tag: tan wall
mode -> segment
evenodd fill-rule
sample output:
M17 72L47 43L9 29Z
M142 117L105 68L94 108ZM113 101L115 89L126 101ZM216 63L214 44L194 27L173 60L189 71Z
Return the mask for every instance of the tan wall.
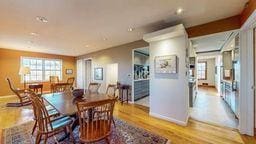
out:
M18 74L20 66L20 57L23 56L32 57L47 58L62 59L63 64L62 71L63 81L66 81L68 77L74 77L76 74L76 62L75 57L57 55L38 53L21 51L4 49L0 49L0 96L8 95L12 95L13 94L10 90L6 81L5 78L8 77L12 80L15 86L19 88L23 88L23 84L21 82L21 78ZM45 91L49 91L49 87L50 87L48 82L43 82L44 86L43 90ZM66 75L65 72L66 69L73 69L73 74L71 75Z
M104 92L106 88L106 73L105 75L106 68L108 64L118 63L118 79L121 83L132 84L132 68L133 70L132 63L132 51L133 49L145 47L149 45L148 43L142 40L138 40L140 41L137 41L122 45L110 48L92 53L80 56L76 59L81 59L92 58L92 70L96 67L103 67L103 70L104 76L102 81L96 81L101 83L102 84L100 90L100 92ZM93 81L93 77L92 75L92 79Z

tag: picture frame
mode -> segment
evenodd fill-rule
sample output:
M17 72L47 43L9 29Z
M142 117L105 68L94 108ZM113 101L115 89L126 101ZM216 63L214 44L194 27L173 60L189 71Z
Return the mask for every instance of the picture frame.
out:
M70 75L73 74L73 69L66 69L66 74Z
M178 72L177 63L177 56L175 55L166 55L164 56L156 56L155 59L155 73L160 73L165 74L163 73L170 74L176 74Z
M97 80L103 80L103 68L101 67L97 67L99 68L94 68L94 79Z

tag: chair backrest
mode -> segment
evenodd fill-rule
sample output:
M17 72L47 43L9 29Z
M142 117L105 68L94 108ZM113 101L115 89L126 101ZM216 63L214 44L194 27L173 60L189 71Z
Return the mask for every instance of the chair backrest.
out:
M44 103L43 103L42 99L35 95L37 94L34 93L30 93L29 96L32 102L32 104L34 112L35 118L37 119L38 123L38 130L41 132L49 132L53 130L53 127L52 126L50 117Z
M69 86L69 88L72 88L74 83L75 79L74 77L71 77L67 79L67 82Z
M12 91L15 93L16 93L16 89L10 79L10 78L7 77L6 79L8 83L9 87L11 90Z
M112 99L105 100L94 102L78 102L77 105L79 122L80 129L79 127L80 134L83 138L83 141L87 142L91 142L99 140L107 136L111 133L111 125L113 118L113 111L116 99L114 98Z
M113 84L109 84L106 90L106 94L110 96L115 96L116 90L117 90L117 86Z
M57 76L51 76L49 77L50 83L58 83L59 81L59 77Z
M90 83L88 87L88 92L91 93L98 93L98 89L100 88L101 84L99 83Z

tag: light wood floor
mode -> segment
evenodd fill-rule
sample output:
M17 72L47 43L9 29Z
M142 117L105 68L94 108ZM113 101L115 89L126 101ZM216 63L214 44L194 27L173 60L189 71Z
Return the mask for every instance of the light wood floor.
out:
M238 126L238 121L235 116L231 109L228 105L223 99L224 98L220 97L215 87L204 87L200 86L199 88L198 86L198 91L197 96L195 100L194 105L190 110L190 114L191 118L201 121L218 125L223 126L225 126L233 128L237 128Z
M122 105L118 102L115 108L114 115L118 118L126 121L131 124L135 125L167 138L174 144L188 144L201 143L232 144L236 144L240 143L251 144L256 143L256 138L252 137L241 135L235 130L233 129L215 126L193 120L190 119L187 127L180 126L170 122L162 120L149 116L148 112L148 108L141 106L130 104L126 104ZM33 115L32 111L30 107L16 108L7 108L3 105L7 102L14 98L0 98L0 135L2 130L2 129L23 123L32 120ZM0 141L1 143L1 136Z

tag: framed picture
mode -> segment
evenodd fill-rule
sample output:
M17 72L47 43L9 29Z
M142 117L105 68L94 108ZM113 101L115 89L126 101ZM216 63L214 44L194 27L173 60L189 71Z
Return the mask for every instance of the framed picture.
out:
M97 80L103 80L103 68L95 68L94 71L94 79Z
M177 56L175 55L167 55L165 56L156 56L155 59L155 73L166 73L173 74L177 73Z
M71 75L69 74L73 74L73 70L71 69L66 69L66 74Z

